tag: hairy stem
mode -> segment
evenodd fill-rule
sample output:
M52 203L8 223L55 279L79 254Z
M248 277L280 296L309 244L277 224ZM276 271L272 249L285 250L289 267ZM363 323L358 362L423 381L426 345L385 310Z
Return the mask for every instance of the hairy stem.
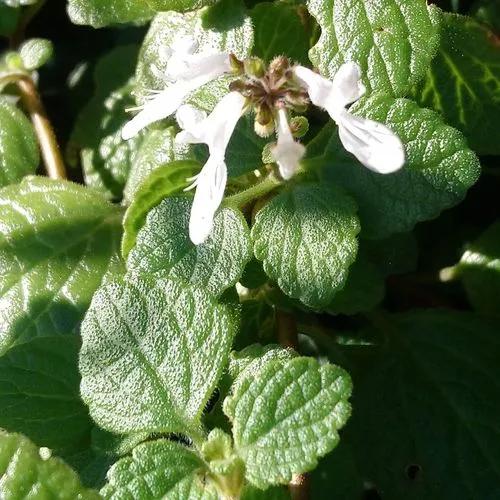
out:
M243 191L240 192L226 198L226 203L233 206L240 208L254 200L267 194L281 184L281 181L270 173L265 179Z
M46 171L48 176L53 179L67 179L65 167L59 147L56 140L55 134L39 95L35 85L32 79L28 77L17 79L17 85L21 95L22 102L30 116L38 139Z

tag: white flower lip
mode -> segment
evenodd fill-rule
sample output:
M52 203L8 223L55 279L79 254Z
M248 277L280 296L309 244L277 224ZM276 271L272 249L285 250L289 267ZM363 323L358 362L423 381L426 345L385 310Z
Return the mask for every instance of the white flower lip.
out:
M204 143L208 145L210 154L207 161L188 189L196 188L190 217L189 230L190 239L196 246L206 241L212 231L215 214L222 201L227 180L227 168L225 162L225 154L233 132L245 106L245 98L237 92L231 92L222 98L209 116L191 106L187 105L180 107L176 116L178 123L184 130L177 135L176 141L184 143Z
M307 90L312 103L325 109L338 126L340 139L346 150L353 154L363 165L371 170L381 174L393 173L403 167L406 159L404 147L398 136L391 130L383 124L351 114L346 108L364 95L366 89L361 80L361 69L355 62L349 62L342 65L331 82L306 67L298 66L294 70L297 77Z
M286 180L292 178L299 168L299 163L305 152L305 147L301 144L295 141L291 132L288 121L287 112L283 107L278 110L278 124L277 129L278 137L277 144L271 150L272 155L278 165L281 176Z
M186 37L175 41L169 49L170 56L167 66L167 76L173 83L162 92L154 92L144 105L141 111L122 128L122 139L127 140L137 135L142 129L155 122L171 116L181 105L189 94L209 82L221 76L231 70L229 54L223 53L205 53L193 54L198 45L193 39Z

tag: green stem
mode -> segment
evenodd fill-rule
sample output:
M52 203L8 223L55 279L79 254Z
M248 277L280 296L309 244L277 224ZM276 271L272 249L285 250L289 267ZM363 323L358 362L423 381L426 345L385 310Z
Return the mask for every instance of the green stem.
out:
M271 174L262 181L240 192L226 198L226 204L240 208L252 201L263 196L272 191L281 184L281 181L272 174Z

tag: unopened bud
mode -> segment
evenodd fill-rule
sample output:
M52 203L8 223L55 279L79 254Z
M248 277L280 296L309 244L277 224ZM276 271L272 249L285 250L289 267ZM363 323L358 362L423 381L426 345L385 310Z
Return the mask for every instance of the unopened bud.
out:
M269 66L269 70L271 73L275 73L281 75L285 73L290 67L290 63L288 58L284 56L277 56L270 62Z
M277 144L274 142L270 142L272 143L267 143L264 147L262 151L262 162L265 164L270 164L275 162L274 158L272 154L272 148Z
M309 123L306 117L302 116L297 116L292 118L290 122L290 128L292 133L295 138L300 138L304 136L308 132L309 128Z
M244 71L244 63L237 58L232 52L229 56L230 65L233 73L235 75L242 75Z
M10 52L6 54L4 59L8 69L11 70L24 70L24 66L22 57L21 56L18 52Z
M265 124L260 124L256 117L254 124L254 128L255 132L259 137L266 138L270 136L274 131L274 121L272 120L269 122Z
M257 78L263 77L266 71L264 62L260 59L255 57L251 57L244 61L244 70L247 75Z
M302 113L306 111L308 106L310 102L308 97L306 93L299 91L294 91L292 90L287 92L285 96L285 100L288 106L292 108L296 113Z

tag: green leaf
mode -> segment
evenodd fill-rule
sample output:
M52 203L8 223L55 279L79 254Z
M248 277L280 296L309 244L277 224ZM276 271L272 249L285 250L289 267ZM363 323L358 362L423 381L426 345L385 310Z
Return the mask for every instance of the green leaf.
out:
M274 198L258 212L252 230L255 256L263 262L266 273L277 282L280 288L290 297L299 299L305 304L315 309L321 309L328 305L337 291L343 287L347 276L349 267L356 259L357 245L356 235L359 231L359 222L356 216L356 207L354 201L339 190L315 184L297 186L284 192Z
M498 335L500 324L469 313L429 310L381 318L377 326L361 333L367 335L376 335L381 339L375 346L342 346L343 354L348 357L355 388L352 404L355 410L341 442L350 446L365 484L372 484L388 500L413 500L430 499L453 500L460 498L495 498L498 493L500 448L498 420L500 405L498 380L500 376L499 363L500 347Z
M205 464L193 451L178 443L162 439L139 445L132 451L132 455L122 459L112 466L107 475L108 483L100 492L105 499L114 500L134 499L151 500L163 498L174 499L211 499L216 500L218 497L211 486L205 489L201 478L195 474L204 470Z
M164 47L169 47L178 36L190 36L196 39L199 44L199 51L212 49L234 53L238 58L243 59L249 55L253 44L253 30L251 20L247 15L244 7L239 0L222 0L214 6L197 12L182 14L175 12L169 12L158 14L153 21L142 47L137 68L137 85L135 93L140 105L144 102L145 97L149 95L151 89L161 90L169 86L169 82L166 76L166 66L170 57ZM196 95L191 98L192 103L207 110L211 110L224 94L228 93L229 77L222 77L217 80L204 86Z
M201 9L203 7L213 5L218 0L147 0L147 3L157 11L169 11L184 12L188 11Z
M0 497L4 500L33 499L66 500L70 499L89 500L98 500L100 497L98 493L83 487L76 473L60 459L47 456L50 452L46 449L40 449L21 434L9 434L0 430Z
M37 69L44 65L52 58L54 49L52 42L50 40L39 38L26 40L19 48L19 54L22 58L25 69L32 71Z
M461 278L465 287L469 300L475 309L481 312L498 315L500 312L499 308L500 286L500 221L497 221L486 230L478 239L468 246L455 270Z
M39 156L38 145L32 125L26 116L12 104L1 98L0 99L0 187L17 182L27 175L34 173L39 163Z
M307 472L315 467L319 458L330 452L339 443L338 431L346 422L350 414L350 406L347 401L351 392L351 382L348 374L340 368L329 364L320 365L314 358L297 357L287 361L271 361L256 374L243 372L243 379L236 384L233 394L224 402L224 410L233 423L233 434L236 451L245 462L246 470L245 475L250 483L260 488L275 484L284 484L290 481L293 474Z
M337 131L333 124L327 125L308 147L309 159L305 161L305 165L323 167L325 180L339 184L354 197L358 204L363 236L369 238L386 238L392 234L411 230L417 222L434 218L443 210L459 203L464 197L467 191L478 179L480 171L479 160L468 147L462 134L457 130L445 125L439 115L427 109L422 109L414 102L404 99L396 99L383 95L377 95L361 102L355 113L386 124L401 138L405 146L407 158L405 166L395 174L383 175L373 172L364 167L352 156L345 151L339 140Z
M127 262L127 268L130 274L149 274L156 277L179 279L195 285L203 286L214 295L218 295L235 284L242 274L246 264L251 259L251 245L248 227L241 213L235 209L227 207L219 210L216 215L212 232L207 241L200 245L194 245L189 238L189 221L192 201L186 197L169 197L149 212L144 227L138 232L136 245L129 255Z
M120 275L123 269L118 252L121 233L121 210L109 204L96 192L67 181L55 181L39 177L28 177L21 184L10 186L0 190L0 215L1 225L0 260L3 270L0 279L0 354L12 346L38 336L64 335L77 330L94 292L106 278Z
M308 57L309 41L307 32L299 12L299 7L283 3L273 3L263 2L256 5L251 12L251 17L254 25L255 35L253 54L267 61L271 61L276 56L285 55L294 61L304 64L308 64Z
M100 59L94 72L95 94L79 114L70 139L70 150L79 150L86 184L102 192L110 199L121 199L124 187L136 156L144 138L144 132L125 142L121 136L122 127L131 118L125 110L135 104L131 93L133 86L130 78L133 73L138 50L136 46L130 45L116 48Z
M135 246L137 235L140 229L144 226L148 212L157 205L165 198L178 193L187 187L188 183L186 179L190 178L199 171L200 166L197 162L191 161L173 161L157 168L139 185L132 202L125 214L123 223L124 231L121 248L123 257L126 258L131 249Z
M112 284L102 288L96 293L82 326L83 345L80 356L80 370L82 375L81 396L89 406L92 417L104 429L117 433L140 432L175 432L187 434L194 439L198 438L201 413L214 389L226 362L236 327L232 312L228 307L217 304L212 296L205 291L174 282L160 279L154 282L138 279L134 283Z
M440 10L428 5L426 0L385 0L381 3L370 0L307 0L307 7L318 23L321 29L321 35L318 42L310 51L310 59L323 75L331 79L345 61L354 61L360 65L368 92L383 91L399 97L407 94L413 85L423 78L439 45Z
M174 127L169 127L163 130L152 130L147 133L131 165L130 172L127 183L124 190L125 201L129 203L133 202L142 183L157 169L163 169L172 162L183 160L192 160L194 157L190 146L177 144L175 142L176 131ZM161 172L156 175L161 176Z
M16 28L19 18L20 14L19 10L8 6L3 3L0 3L0 36L8 36L14 32Z
M98 28L113 24L135 22L142 22L146 21L152 17L154 12L145 0L114 0L111 2L108 0L69 0L68 7L68 13L72 22L76 24L89 25Z
M450 14L443 14L442 42L437 56L429 68L426 79L419 88L417 95L418 102L439 112L449 124L461 130L467 138L471 147L480 154L500 154L500 147L498 139L498 130L500 126L500 42L497 36L488 29L469 17Z
M59 452L68 451L85 445L89 438L92 424L87 411L79 396L78 353L81 341L75 336L38 337L9 350L0 360L0 426L8 431L16 431L21 432L40 445L46 446Z

